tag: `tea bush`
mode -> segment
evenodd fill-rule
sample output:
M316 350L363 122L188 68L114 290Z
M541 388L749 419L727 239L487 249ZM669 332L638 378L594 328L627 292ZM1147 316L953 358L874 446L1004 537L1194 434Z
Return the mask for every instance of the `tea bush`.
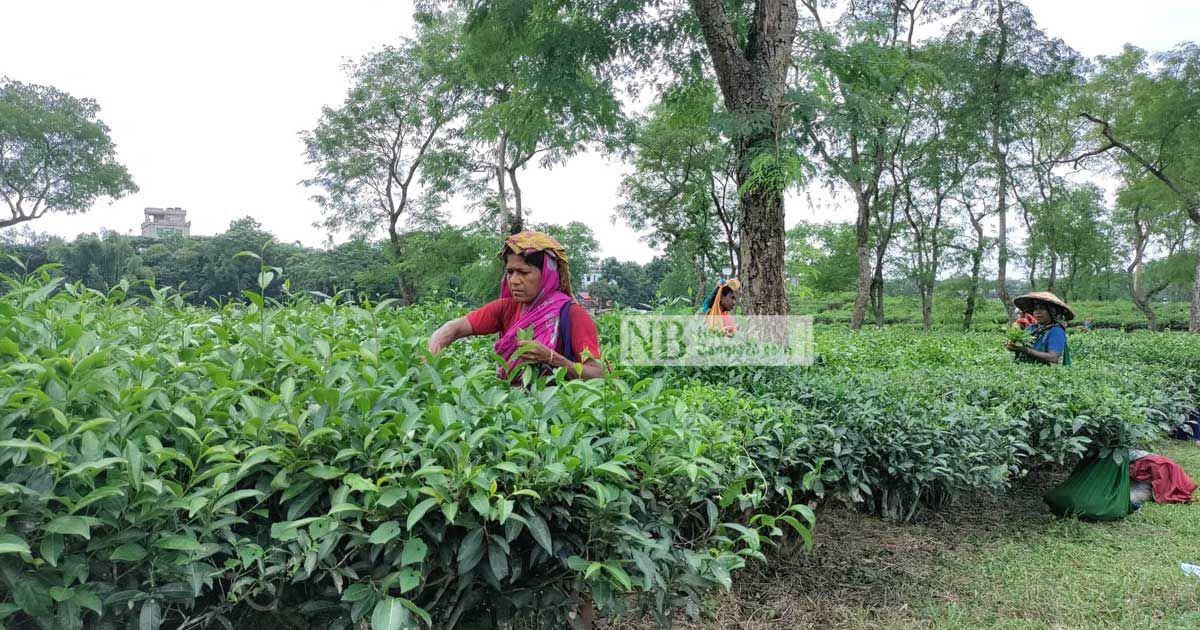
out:
M362 627L491 627L533 610L549 629L577 623L580 610L645 606L664 620L679 605L695 612L706 589L729 588L734 573L785 534L810 543L813 503L842 499L901 521L966 491L999 490L1034 465L1068 464L1085 451L1125 448L1157 436L1195 410L1200 381L1200 344L1186 335L1097 333L1071 336L1076 365L1064 370L1012 364L1000 334L817 329L818 366L788 369L617 369L599 381L534 380L528 387L512 387L496 378L490 338L461 342L434 359L423 350L430 330L463 311L447 301L411 308L298 298L281 306L248 291L246 304L197 309L169 290L137 298L126 284L106 294L55 281L46 270L29 279L10 279L0 307L0 622L16 628ZM598 321L605 346L615 345L619 311Z
M812 515L805 507L776 502L777 514L744 514L743 507L765 505L757 497L730 495L727 488L757 485L762 475L721 421L678 404L662 382L620 372L601 382L536 382L527 390L500 382L483 340L428 361L423 347L434 322L457 313L448 304L411 309L304 301L277 308L249 292L250 304L211 310L188 307L177 294L158 291L150 302L127 297L121 287L106 295L44 278L15 283L0 300L0 479L0 617L19 627L70 628L245 627L277 622L292 627L348 627L366 619L376 628L491 624L532 608L542 613L548 627L562 627L588 598L604 611L640 601L664 616L677 605L697 606L703 590L730 585L731 574L787 528L807 537Z
M1095 327L1123 330L1141 330L1147 327L1146 316L1127 299L1104 301L1078 300L1067 298L1078 315L1077 325L1085 319L1092 319ZM851 318L855 296L852 291L818 296L801 297L794 294L790 300L792 314L811 315L818 324L846 325ZM939 294L934 301L932 319L933 327L951 330L961 330L964 320L965 294ZM922 312L919 298L912 296L890 296L885 297L885 325L918 326L922 324ZM1155 302L1154 307L1159 325L1164 329L1187 331L1190 317L1190 304L1186 302ZM988 330L1009 320L1000 302L994 298L982 298L978 301L972 327L977 330ZM874 323L873 313L868 310L867 321Z
M1072 335L1073 366L1068 368L1018 364L1002 348L1005 337L999 333L958 333L825 328L817 330L818 365L806 369L695 369L670 373L683 386L694 383L691 396L712 414L727 417L732 427L753 436L765 462L777 463L783 476L812 475L811 493L818 499L831 498L867 506L887 518L910 520L922 505L938 505L955 494L982 489L1000 491L1029 468L1047 463L1070 464L1088 452L1106 453L1150 442L1189 418L1200 405L1200 338L1181 334L1126 334L1110 331Z

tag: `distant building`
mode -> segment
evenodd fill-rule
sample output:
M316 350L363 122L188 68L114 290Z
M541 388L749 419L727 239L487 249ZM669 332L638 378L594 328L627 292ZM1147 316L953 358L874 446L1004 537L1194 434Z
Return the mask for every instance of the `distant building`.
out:
M190 222L186 220L187 211L181 208L155 208L149 207L144 209L144 221L141 227L141 233L143 237L160 238L177 235L185 237L190 236Z
M597 272L584 273L582 279L582 283L580 287L581 289L585 289L592 284L596 282L601 278L601 274Z

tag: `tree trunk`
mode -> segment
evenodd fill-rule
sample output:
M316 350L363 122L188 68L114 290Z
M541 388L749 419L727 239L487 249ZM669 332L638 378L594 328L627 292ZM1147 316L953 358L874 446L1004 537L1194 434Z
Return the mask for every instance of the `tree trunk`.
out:
M999 152L998 141L994 140L995 152L1000 181L999 190L997 198L997 211L999 220L998 251L997 297L1004 305L1010 324L1013 320L1013 301L1007 289L1007 268L1008 260L1007 237L1007 219L1006 196L1005 192L1008 174L1003 153Z
M515 234L524 231L523 212L523 208L521 190L518 183L516 171L518 167L514 165L510 168L506 169L511 183L513 194L513 210L512 219L509 230L510 234Z
M399 264L402 259L402 248L397 228L398 216L394 216L389 220L388 227L388 231L389 241L393 256L394 262L397 266L397 287L404 305L410 305L416 303L416 297L415 290L406 279L404 275L399 269Z
M1150 331L1158 331L1158 326L1156 314L1146 297L1140 291L1137 272L1131 269L1128 273L1129 277L1129 289L1131 298L1135 306L1147 317L1148 327Z
M852 330L860 330L865 319L867 305L870 298L873 282L869 243L869 202L861 193L858 197L858 216L856 224L856 250L858 265L858 281L856 289L856 297L850 325Z
M706 266L703 257L692 257L693 270L696 275L699 289L694 300L694 305L699 307L707 296L707 281L705 269Z
M504 234L505 230L510 224L509 218L507 184L507 134L502 132L496 151L495 175L497 180L499 217L498 222L498 232Z
M1057 253L1051 250L1049 264L1049 271L1047 287L1047 292L1054 292L1056 283L1057 275L1058 260Z
M1134 227L1138 230L1134 257L1127 269L1129 293L1134 304L1146 317L1148 322L1148 326L1151 331L1158 331L1156 315L1141 287L1141 263L1146 244L1147 237L1139 224Z
M1014 319L1013 302L1007 288L1008 249L1007 244L1007 195L1009 172L1006 153L1000 149L1000 118L1009 114L1002 87L1005 58L1007 54L1007 45L1008 31L1004 16L1005 0L996 0L997 12L997 21L1000 35L997 53L993 66L993 72L991 124L991 136L992 154L998 178L997 193L997 210L999 222L997 296L1004 305L1010 325Z
M1135 234L1134 241L1134 256L1127 268L1128 284L1129 292L1134 305L1146 316L1149 330L1157 332L1158 328L1156 315L1150 303L1150 295L1144 291L1141 282L1142 260L1150 238L1150 226L1143 227L1139 217L1141 207L1134 207L1133 214Z
M785 228L783 201L781 195L751 192L742 198L743 225L751 229L742 229L740 258L743 262L740 278L747 290L747 298L744 303L748 313L764 315L786 315L789 310L783 271L785 258L784 236Z
M1196 276L1192 290L1189 329L1190 332L1200 334L1200 256L1197 257Z
M1061 297L1065 301L1070 301L1075 286L1077 255L1074 251L1068 256L1065 283Z
M876 325L880 327L884 326L884 286L883 269L885 256L894 230L896 207L896 195L894 192L890 197L890 212L886 226L885 226L881 217L876 216L879 231L878 240L875 249L874 273L871 285L872 295L872 303Z
M884 281L882 271L882 264L877 260L871 284L871 298L874 318L877 326L881 327L884 326L884 312L883 295Z
M923 329L927 332L931 330L932 326L932 314L933 290L933 286L923 286L921 290L922 304Z
M776 187L757 187L745 190L753 159L777 152L784 103L786 70L791 61L798 20L795 0L757 0L744 51L740 49L723 0L691 0L691 5L699 21L727 108L747 129L736 138L737 182L741 191L741 274L745 289L744 305L750 314L785 315L789 310L784 279L785 259L785 224L782 192Z
M976 232L977 238L976 248L972 253L972 265L971 282L969 287L964 315L964 331L969 331L972 327L980 281L982 261L985 247L985 240L982 222L972 214L971 219L972 225Z
M710 195L725 237L725 243L730 262L732 276L737 277L741 268L740 255L737 238L735 234L735 218L730 217L726 209L725 196L717 194L714 181L710 179Z
M741 269L740 260L741 257L737 241L733 233L732 226L722 218L722 224L726 237L726 247L730 262L732 276L737 277Z

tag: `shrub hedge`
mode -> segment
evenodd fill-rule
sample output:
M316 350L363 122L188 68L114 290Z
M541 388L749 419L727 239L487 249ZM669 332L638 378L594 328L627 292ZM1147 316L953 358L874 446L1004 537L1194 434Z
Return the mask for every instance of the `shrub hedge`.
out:
M579 612L643 605L665 621L676 606L696 611L705 590L730 587L732 574L784 535L811 543L812 505L831 498L857 503L900 521L965 491L1000 488L1038 462L1066 463L1088 449L1124 448L1155 436L1194 411L1200 371L1200 346L1192 336L1100 334L1074 337L1076 367L1044 370L1009 363L997 334L923 334L901 329L856 333L830 327L819 331L820 365L797 369L655 370L619 367L601 381L548 380L513 388L497 379L489 339L461 343L434 359L423 350L431 328L462 311L446 303L409 308L300 299L280 306L247 291L248 303L212 309L190 307L171 290L134 298L125 285L105 294L55 280L44 270L29 279L11 279L0 308L0 621L14 628L230 628L272 623L290 627L487 627L533 610L548 629L580 624ZM613 345L617 312L600 321L605 343Z

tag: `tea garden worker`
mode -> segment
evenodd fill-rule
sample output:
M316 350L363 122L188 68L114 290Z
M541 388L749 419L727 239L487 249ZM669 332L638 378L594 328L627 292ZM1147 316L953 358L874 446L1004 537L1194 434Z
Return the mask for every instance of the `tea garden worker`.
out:
M573 300L567 256L563 247L552 237L541 232L526 231L507 237L499 256L505 263L499 298L468 314L443 325L431 336L428 346L430 353L437 354L459 338L500 333L493 348L506 361L499 370L499 377L505 378L522 363L541 363L545 375L557 368L567 368L566 377L590 379L603 377L597 327L585 309ZM532 339L521 341L517 333L527 330L532 331Z
M1032 292L1016 298L1014 302L1020 310L1032 313L1037 322L1025 329L1035 337L1031 346L1017 346L1009 343L1006 348L1015 353L1016 361L1046 364L1061 364L1068 367L1071 363L1066 327L1066 323L1075 317L1073 310L1064 302L1051 292Z
M741 288L740 281L736 278L732 278L726 281L719 282L703 303L699 312L705 316L705 322L709 330L716 331L722 331L727 335L733 335L736 330L736 324L732 316L732 311L736 307L737 295Z

